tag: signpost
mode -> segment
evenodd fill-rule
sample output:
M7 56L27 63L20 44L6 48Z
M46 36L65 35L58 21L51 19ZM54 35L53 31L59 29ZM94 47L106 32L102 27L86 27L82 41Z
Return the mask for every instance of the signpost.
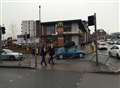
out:
M88 26L93 26L94 24L95 30L95 40L94 40L96 51L95 49L96 53L96 65L100 64L99 63L98 59L98 55L97 44L97 33L96 35L97 27L96 23L97 25L96 20L96 13L93 14L95 15L89 16L88 17Z

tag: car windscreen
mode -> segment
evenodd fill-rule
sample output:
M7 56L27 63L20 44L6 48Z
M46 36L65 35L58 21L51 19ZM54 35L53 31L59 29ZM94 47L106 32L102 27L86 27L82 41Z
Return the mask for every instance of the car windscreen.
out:
M69 51L67 52L76 52L81 50L75 48L71 48L67 50Z

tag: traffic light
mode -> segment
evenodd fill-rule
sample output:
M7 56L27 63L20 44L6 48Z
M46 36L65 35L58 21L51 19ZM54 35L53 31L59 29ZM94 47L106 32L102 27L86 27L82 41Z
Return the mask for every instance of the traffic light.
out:
M92 16L88 16L88 26L96 25L95 24L95 16L93 14Z
M2 29L2 34L3 34L7 33L4 31L6 30L5 27L1 27Z

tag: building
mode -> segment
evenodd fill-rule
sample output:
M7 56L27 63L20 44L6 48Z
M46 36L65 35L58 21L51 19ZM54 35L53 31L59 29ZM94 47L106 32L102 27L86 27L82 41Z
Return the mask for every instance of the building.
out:
M26 21L22 21L21 27L22 31L21 30L22 34L22 35L29 34L30 34L30 37L34 37L36 34L36 30L35 26L36 22L32 20L24 20Z
M90 29L89 31L87 24L87 21L83 21L80 19L76 19L78 20L69 20L59 21L43 22L41 24L41 35L40 33L42 44L44 41L44 45L45 43L46 45L51 42L58 46L62 46L66 43L70 41L74 41L77 46L81 45L82 43L86 43L88 41L88 37L90 33ZM60 25L62 26L59 26Z
M93 34L93 38L95 38L95 34L96 32L97 38L97 40L106 40L107 36L107 34L103 29L99 29L95 32Z
M22 26L21 24L22 28L21 26L22 31L21 35L18 35L18 40L17 38L18 44L25 44L32 45L36 42L38 47L43 44L46 45L51 44L49 43L53 43L56 46L64 46L64 44L70 42L70 41L74 41L77 46L81 46L79 45L84 44L88 42L89 41L90 31L88 28L88 24L87 21L84 21L80 19L75 19L77 20L70 20L56 21L46 22L34 21L31 20L22 21ZM28 35L29 35L29 37L25 36Z
M113 40L120 40L120 32L117 32L110 34L110 39Z
M38 38L39 34L38 36L39 31L38 33L39 30L38 29L40 28L35 26L39 24L36 24L39 22L32 20L24 20L23 22L22 20L21 28L22 32L21 30L21 35L18 35L17 38L18 44L32 45L36 42L36 43L40 42L37 40L39 40Z
M24 45L26 42L24 38L24 35L17 35L17 44L20 45Z

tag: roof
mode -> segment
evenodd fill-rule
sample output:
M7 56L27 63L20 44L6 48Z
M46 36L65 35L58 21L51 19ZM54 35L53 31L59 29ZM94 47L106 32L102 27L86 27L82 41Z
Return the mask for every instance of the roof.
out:
M81 19L76 19L72 20L64 20L54 21L42 22L40 23L45 24L55 24L59 22L67 23L76 22L81 22Z
M79 23L79 28L85 32L87 31L86 27L85 26L85 21L83 21L80 19L76 19L72 20L64 20L54 21L42 22L40 23L43 25L53 25L51 24L55 25L56 23L63 22L63 24L66 23L75 23L75 22ZM38 21L37 20L37 22L38 22Z

